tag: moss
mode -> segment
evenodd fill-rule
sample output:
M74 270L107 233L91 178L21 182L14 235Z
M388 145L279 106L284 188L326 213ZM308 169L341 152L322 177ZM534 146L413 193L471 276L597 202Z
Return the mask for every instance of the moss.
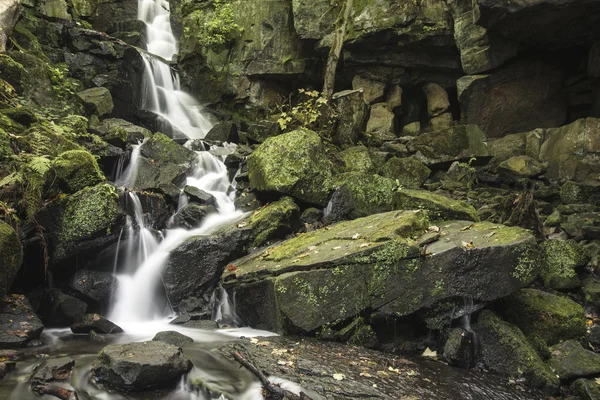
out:
M572 240L548 240L541 245L544 257L544 263L543 268L539 271L545 286L557 289L565 289L579 286L576 269L585 266L590 259L584 247Z
M434 219L459 219L463 220L480 221L475 209L470 205L463 201L455 200L445 196L423 190L399 189L394 195L393 201L395 209L401 209L405 210L412 209L426 209Z
M22 263L23 255L22 246L17 235L17 234L11 226L0 220L0 265L2 268L2 272L0 275L0 295L3 296L7 293Z
M370 156L369 151L366 146L355 146L347 149L340 153L340 157L341 157L345 164L345 172L358 172L370 174L375 173L375 166Z
M593 277L589 277L583 281L583 290L585 297L586 303L592 305L596 307L600 307L600 279Z
M381 175L388 178L395 179L397 183L401 188L416 189L420 187L431 173L431 170L421 162L415 158L396 158L394 157L387 161L381 170Z
M7 54L0 54L0 69L2 72L2 77L10 84L16 87L20 87L22 77L27 74L27 72L23 65L15 60Z
M64 131L60 126L43 121L35 124L30 128L21 136L17 138L17 142L21 150L37 155L55 157L64 152L70 150L82 150L84 149L73 141L77 138L74 135Z
M27 129L23 125L15 121L9 117L0 112L0 127L8 133L14 135L20 135Z
M252 231L253 238L251 246L258 247L264 244L269 240L273 239L292 232L299 227L299 219L300 209L294 202L292 198L285 197L273 203L272 203L261 209L254 212L249 221L249 226Z
M34 216L41 204L44 197L44 193L49 179L51 167L49 159L44 157L34 157L22 168L23 186L23 201L26 212L27 218L31 220Z
M190 150L177 143L167 136L161 133L156 133L147 140L142 147L142 153L148 158L154 160L161 165L172 164L179 164L191 161L196 158L196 154Z
M392 210L392 197L397 185L395 181L381 176L354 172L350 172L335 176L332 180L332 186L338 187L345 203L351 210L350 217L354 218Z
M535 289L523 289L498 302L498 311L506 320L518 326L528 337L536 335L543 339L550 346L564 340L584 336L586 330L584 310L581 306L568 298L551 294Z
M74 134L78 136L87 134L87 130L89 121L85 116L79 115L68 115L62 118L61 117L59 124L64 130Z
M94 156L87 151L83 150L72 150L62 153L59 157L52 161L52 167L55 172L61 188L68 193L73 193L83 189L88 186L92 186L102 182L105 178L100 169Z

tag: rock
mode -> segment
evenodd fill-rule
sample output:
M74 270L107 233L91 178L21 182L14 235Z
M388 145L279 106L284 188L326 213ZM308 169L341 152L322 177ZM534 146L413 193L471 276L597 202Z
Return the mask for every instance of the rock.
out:
M352 83L352 90L362 90L365 102L370 105L383 101L385 92L386 84L381 82L375 81L358 75L353 78Z
M368 120L369 113L369 109L364 99L363 91L357 90L348 90L336 93L332 97L331 102L337 113L337 123L334 129L333 138L334 143L343 146L350 146L358 143L362 137Z
M12 227L3 221L0 221L0 294L3 298L9 290L21 266L23 258L23 251L21 243L17 234Z
M96 333L105 334L109 334L120 333L124 330L118 326L99 314L86 314L83 318L73 324L70 328L73 333L90 333L93 329Z
M600 119L590 118L577 120L567 125L546 131L546 139L540 149L540 161L548 163L546 178L553 180L565 180L584 181L588 179L594 179L600 168L597 164L596 158L600 150Z
M434 117L429 120L429 128L433 131L437 131L451 128L454 120L452 114L447 112L435 117Z
M251 247L259 247L265 244L270 240L283 238L286 235L292 233L300 227L300 209L290 197L285 197L275 202L269 204L263 208L255 211L248 221L248 226L251 231L252 238Z
M98 311L107 311L110 304L112 293L116 290L118 282L112 273L103 271L99 271L84 269L80 269L71 277L67 284L67 288L72 294L88 303L90 309L95 309Z
M192 368L192 363L184 357L179 348L159 341L110 345L103 348L92 366L92 374L97 382L107 384L119 390L132 391L138 391L165 388L176 384L184 374Z
M577 269L586 265L590 258L584 248L576 242L572 240L548 240L541 245L544 258L544 265L539 272L546 287L557 289L572 289L578 287L580 284L577 278Z
M561 186L560 193L560 199L565 204L579 204L586 203L590 205L600 205L600 183L593 181L579 182L567 181Z
M6 43L8 39L11 35L12 31L20 16L21 11L20 4L20 0L10 0L2 3L2 7L0 13L0 53L4 53L6 50Z
M294 131L270 138L257 148L248 158L248 166L250 185L255 189L261 191L273 191L283 193L312 204L323 206L327 204L329 190L325 183L329 180L332 174L332 164L326 157L324 147L319 136L314 132L303 129Z
M78 93L78 95L85 105L90 108L92 114L99 114L97 115L102 116L112 113L114 105L113 104L112 96L109 90L103 87L97 87L95 88L91 88Z
M54 18L66 20L70 21L72 18L68 11L68 6L66 0L50 0L44 2L40 4L40 13L45 16L50 18Z
M74 297L65 294L57 289L50 289L45 295L40 305L39 313L43 321L46 326L63 327L68 326L82 318L86 313L87 307L86 303Z
M152 135L151 131L145 128L119 118L107 118L102 121L101 125L93 128L98 134L106 140L111 140L111 136L116 137L118 132L126 132L126 141L131 144L137 144Z
M535 277L536 258L525 249L535 249L535 240L529 232L520 228L499 226L489 223L451 222L445 224L440 233L442 238L427 245L427 257L419 257L419 243L430 223L424 211L395 211L344 222L300 235L281 244L232 262L235 267L224 271L222 279L231 296L235 294L237 314L243 317L248 325L279 332L314 332L331 322L352 318L367 310L380 315L400 316L410 314L439 301L457 296L473 296L475 301L490 301L508 295L529 282ZM466 250L462 244L472 242L474 247ZM492 268L488 259L496 260Z
M455 200L445 196L424 190L398 189L393 195L394 209L400 210L423 209L427 210L433 219L459 219L475 221L479 220L476 210L470 205L463 201Z
M186 229L191 229L199 227L201 223L207 216L218 212L216 208L210 205L199 205L191 203L181 208L175 215L173 221L174 227L178 227Z
M551 347L552 355L549 364L554 370L561 380L569 380L584 377L591 377L600 374L600 355L585 349L575 340L569 340Z
M215 124L211 129L204 138L204 140L209 141L213 141L222 143L224 142L239 143L239 138L237 128L233 122L229 121L225 121Z
M586 303L595 307L600 307L600 278L594 277L596 276L592 276L585 279L583 283L583 291L585 298Z
M489 138L498 138L510 133L522 132L538 128L547 128L559 126L566 121L566 108L560 91L562 76L561 70L556 67L545 64L541 61L512 63L486 75L471 75L460 78L457 82L458 95L462 113L461 121L466 124L478 124ZM529 99L523 103L523 98Z
M474 332L459 328L455 328L451 330L449 337L444 346L443 357L449 364L464 368L469 368L474 365L476 358L476 337Z
M446 130L428 133L423 134L413 139L408 143L408 147L411 152L418 152L417 157L429 167L435 167L441 164L447 168L449 164L455 161L463 161L468 162L471 158L482 159L487 159L490 155L485 143L486 139L485 135L477 125L459 125Z
M581 378L576 380L571 386L570 389L577 399L582 400L595 400L600 399L600 387L594 380L590 380Z
M202 205L208 205L212 206L216 208L218 205L218 203L214 196L194 186L189 186L189 185L184 188L184 192L188 197L191 201L196 202Z
M267 138L275 136L281 134L281 128L277 122L266 120L261 120L252 124L248 128L245 137L254 143L263 143Z
M213 331L219 329L219 325L220 324L215 321L209 320L191 320L189 321L184 323L182 326L186 328L199 329Z
M0 362L0 380L4 378L8 373L14 371L16 368L16 362L10 361L3 361L5 362Z
M67 193L74 193L88 186L93 186L105 180L103 173L100 170L97 162L94 156L86 150L72 150L60 154L57 158L52 161L51 165L55 172L60 187Z
M373 161L371 160L370 153L367 147L363 146L354 146L356 147L351 147L341 152L340 155L345 164L345 172L375 173L375 167Z
M189 344L193 343L194 341L193 339L178 332L174 331L163 331L157 333L152 340L155 341L159 341L175 346L180 347Z
M429 83L422 87L427 99L427 108L429 117L436 117L447 111L449 109L450 105L447 92L439 85L435 83Z
M378 103L371 106L371 112L367 123L365 135L370 142L374 144L378 144L384 141L396 139L393 133L395 115L388 109L386 103Z
M498 166L498 171L503 178L509 182L515 182L523 178L532 178L541 175L545 170L543 165L537 160L527 156L514 156L502 162Z
M40 337L44 327L41 321L33 312L29 303L25 297L21 295L11 295L9 296L4 296L0 305L0 347L5 348L10 348L23 347L28 343Z
M72 2L73 6L73 10L76 17L89 17L93 16L95 12L99 2L98 0L73 0Z
M518 328L502 320L490 311L486 310L480 313L475 330L480 341L481 355L488 368L492 371L510 376L514 378L524 378L528 386L540 389L549 394L556 394L559 382L548 366L544 364L541 359Z
M547 345L551 346L564 340L580 338L586 333L586 321L583 308L569 298L548 293L535 289L523 289L499 301L497 310L505 320L519 327L524 334L528 337L536 335L545 341Z
M415 121L405 125L402 130L402 134L408 136L418 136L421 131L421 124L419 121Z
M69 381L75 362L75 361L67 357L62 357L60 358L54 358L46 360L35 366L29 378L32 384L41 384L46 382L65 381Z
M422 186L431 173L431 170L418 160L412 157L406 158L399 158L393 157L385 163L381 170L381 175L384 177L394 179L398 181L401 188L416 189Z

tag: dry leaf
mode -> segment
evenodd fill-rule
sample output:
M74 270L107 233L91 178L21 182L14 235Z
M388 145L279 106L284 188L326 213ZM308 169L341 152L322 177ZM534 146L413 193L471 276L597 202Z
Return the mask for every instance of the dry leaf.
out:
M227 271L234 272L238 270L240 268L232 264L230 264L226 266Z
M471 224L469 225L464 227L460 230L463 231L470 230L474 225L475 224Z
M363 248L367 247L371 244L369 243L363 243L358 247Z
M367 372L362 372L358 375L360 376L367 377L372 377L372 375Z
M240 223L236 226L239 228L243 228L247 226L248 224L247 222L244 222Z
M428 229L428 231L433 232L440 232L440 228L437 226L430 226Z
M301 254L297 257L300 258L304 258L310 255L309 253L304 253L302 254Z
M352 237L353 240L355 240L359 238L360 237L359 233L355 233Z
M337 247L333 247L332 250L336 250L341 248L341 246L335 246Z
M395 374L400 374L400 371L396 368L392 368L394 367L390 366L389 365L388 370L397 373Z
M344 379L345 377L345 375L340 373L337 373L332 375L335 380L340 381Z
M468 249L473 249L475 247L473 241L469 242L462 241L461 244L463 248Z
M438 352L430 350L428 346L422 354L423 357L437 358L437 353Z

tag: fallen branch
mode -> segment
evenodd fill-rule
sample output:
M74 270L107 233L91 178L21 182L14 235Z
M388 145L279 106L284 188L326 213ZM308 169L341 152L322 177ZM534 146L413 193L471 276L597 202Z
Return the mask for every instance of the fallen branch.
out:
M79 400L77 393L75 391L61 387L56 385L42 384L37 384L33 383L31 387L33 391L42 395L47 394L58 398L62 400Z
M265 390L274 395L278 398L292 400L314 400L303 392L300 392L300 395L297 395L289 391L282 388L278 385L271 383L266 376L253 365L242 357L240 353L236 352L231 352L234 359L246 368L258 378L262 385Z

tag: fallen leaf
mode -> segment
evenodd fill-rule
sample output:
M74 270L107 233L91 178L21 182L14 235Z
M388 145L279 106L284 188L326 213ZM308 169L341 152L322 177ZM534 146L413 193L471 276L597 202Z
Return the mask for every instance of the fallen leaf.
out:
M304 253L302 254L301 254L297 257L300 258L304 258L310 255L309 253Z
M400 371L396 368L391 367L393 366L389 366L388 369L389 371L394 372L397 374L400 374Z
M496 234L496 232L491 232L485 235L484 234L484 238L490 238Z
M462 241L461 244L463 248L468 249L473 249L475 247L473 241L469 242Z
M380 370L376 372L378 374L376 375L384 376L388 377L390 375L385 371Z
M474 225L475 224L471 224L469 225L464 227L460 230L463 231L470 230Z
M247 226L248 224L247 222L244 222L240 223L236 226L239 228L243 228Z
M240 268L232 264L230 264L226 266L226 269L231 272L234 272L238 270Z
M332 375L335 380L340 381L344 379L345 377L345 375L340 373L337 373Z
M418 372L417 372L413 370L410 370L406 372L407 376L414 376L418 375Z
M431 350L427 347L423 353L422 354L423 358L424 357L436 358L437 356L437 352Z
M362 372L358 375L360 376L367 377L372 377L372 375L367 372Z
M335 246L337 247L333 247L332 250L336 250L341 248L341 246Z
M358 247L363 248L367 247L371 244L369 243L363 243Z
M428 231L433 232L440 232L440 228L437 226L430 226L428 229Z
M250 343L255 344L256 344L260 341L259 340L255 338L251 338L250 341Z
M353 240L355 240L359 238L360 237L359 233L355 233L352 237Z

